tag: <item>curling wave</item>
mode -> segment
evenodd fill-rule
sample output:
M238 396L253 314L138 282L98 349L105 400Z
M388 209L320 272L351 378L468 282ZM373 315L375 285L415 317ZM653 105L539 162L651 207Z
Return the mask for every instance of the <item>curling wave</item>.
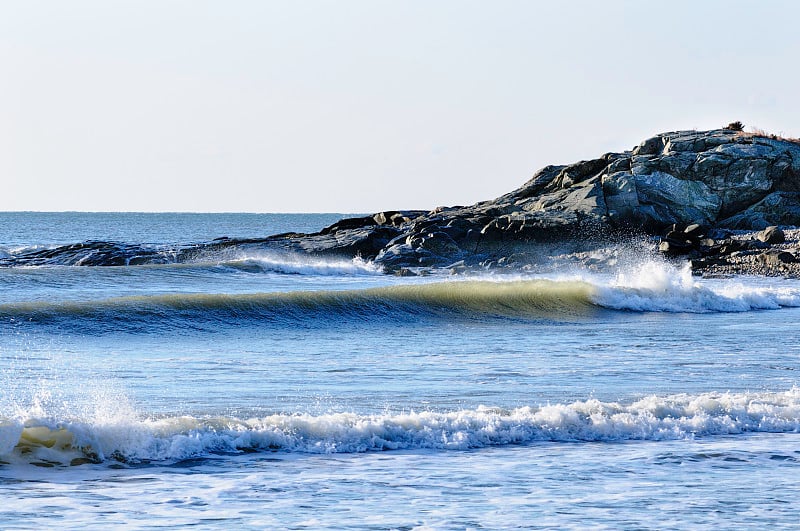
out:
M435 318L500 316L504 317L541 318L587 313L595 307L591 300L593 289L588 283L571 281L528 280L508 282L463 281L410 284L353 290L300 291L244 294L174 294L124 297L100 300L61 302L35 301L0 305L0 318L22 322L47 323L79 327L92 323L117 329L138 329L149 331L154 327L190 325L195 326L204 322L246 322L294 324L311 320L321 323L345 320L358 320L376 322L386 319L396 321Z
M360 289L231 294L211 293L182 293L123 297L98 300L55 302L50 301L18 302L0 305L0 320L49 324L79 328L98 326L104 330L129 330L149 332L155 329L187 326L196 328L206 323L295 325L301 323L323 326L345 320L379 323L384 321L409 322L427 319L467 319L502 318L559 320L591 317L601 311L666 312L733 312L800 307L800 286L796 283L760 285L739 281L727 281L714 284L695 280L688 269L676 270L663 264L646 264L636 271L614 277L584 276L565 279L462 280L415 283ZM365 275L369 270L366 264L340 264L347 268L364 268Z
M540 442L593 442L690 439L700 437L760 432L783 433L800 431L800 390L795 388L781 393L707 393L695 395L649 396L628 404L595 400L507 410L487 407L449 412L413 412L379 415L340 413L316 416L305 414L279 414L249 419L222 417L114 418L98 421L21 418L0 420L0 459L4 462L26 462L47 466L114 460L123 462L172 461L215 455L255 451L280 451L294 453L351 453L392 450L454 450Z

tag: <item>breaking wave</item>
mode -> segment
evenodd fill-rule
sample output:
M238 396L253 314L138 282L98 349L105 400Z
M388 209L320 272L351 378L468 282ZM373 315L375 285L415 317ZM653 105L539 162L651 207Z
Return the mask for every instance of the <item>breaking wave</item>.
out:
M752 282L745 278L715 282L697 280L687 268L680 270L663 263L647 263L637 269L611 276L583 274L567 278L498 278L480 280L416 281L374 288L231 294L221 293L178 293L120 297L96 300L12 302L0 305L0 322L55 324L66 327L151 332L158 329L188 326L196 328L206 323L295 325L300 323L322 326L343 321L384 322L411 322L429 319L483 319L492 317L536 320L590 318L600 312L616 311L637 312L739 312L800 306L800 286L795 282L768 281ZM292 267L340 276L342 270L352 274L374 274L369 263L347 262L304 263ZM248 258L234 267L288 268L285 262Z
M19 415L0 420L0 462L20 462L48 466L110 461L133 463L181 460L215 455L257 451L277 451L293 453L351 453L392 450L455 450L541 442L598 442L674 440L758 432L783 433L800 431L800 390L794 388L785 393L706 393L694 395L649 396L628 404L590 400L561 404L522 407L509 410L488 407L448 412L427 411L371 415L336 413L324 415L296 414L276 414L258 418L176 416L159 418L140 418L132 411L105 418L85 419L64 419Z
M238 270L256 273L273 272L271 273L321 276L345 276L378 275L383 273L382 269L374 264L361 258L349 259L326 259L295 255L260 254L262 255L246 256L224 261L220 265Z
M688 264L680 269L664 262L650 261L628 271L621 271L608 281L595 283L594 302L605 308L630 311L703 313L718 312L738 312L800 306L800 288L797 283L784 283L780 281L758 282L749 278L727 279L723 282L700 281L692 275Z

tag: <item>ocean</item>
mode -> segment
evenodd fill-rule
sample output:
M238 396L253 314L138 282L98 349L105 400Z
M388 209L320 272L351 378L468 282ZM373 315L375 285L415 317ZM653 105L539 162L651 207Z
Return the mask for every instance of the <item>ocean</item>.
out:
M250 246L177 263L168 260L176 248L220 238L258 238L278 232L314 232L342 217L338 214L0 213L0 310L0 526L4 529L61 528L334 529L795 528L800 520L800 403L799 280L747 277L700 279L682 264L661 259L647 244L611 250L621 258L593 268L567 264L551 270L474 270L457 276L440 269L413 278L387 275L369 261L286 255ZM157 263L109 267L68 265L13 266L15 255L88 241L119 242L147 247L165 259Z

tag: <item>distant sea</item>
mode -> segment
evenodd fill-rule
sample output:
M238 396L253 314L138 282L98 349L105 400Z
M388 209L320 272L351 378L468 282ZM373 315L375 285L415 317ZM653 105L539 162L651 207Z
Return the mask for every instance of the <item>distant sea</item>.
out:
M144 528L271 529L789 528L798 526L800 490L800 340L800 281L775 278L699 279L679 263L667 263L646 250L597 272L568 267L555 273L474 271L460 276L434 270L425 277L392 277L367 261L287 255L249 249L182 263L109 267L60 265L0 269L0 528ZM168 253L172 247L224 238L254 238L282 232L314 232L339 219L341 214L0 213L0 258L87 241L138 243Z

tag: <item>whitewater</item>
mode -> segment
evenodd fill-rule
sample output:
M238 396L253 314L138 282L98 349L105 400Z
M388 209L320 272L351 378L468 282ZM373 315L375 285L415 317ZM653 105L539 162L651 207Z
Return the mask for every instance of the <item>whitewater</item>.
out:
M312 232L339 219L340 215L2 213L0 217L0 445L0 488L7 503L0 509L2 529L24 529L56 524L61 528L158 527L317 529L411 529L795 527L800 455L800 349L795 328L800 309L800 281L757 277L698 278L681 262L665 262L644 243L611 251L620 258L600 268L559 261L555 267L501 272L475 269L458 274L435 269L415 277L389 276L369 261L285 254L249 245L199 254L192 260L169 261L171 252L225 237L247 239L283 232ZM106 242L149 250L167 258L156 263L106 266L81 266L80 242ZM48 264L14 267L14 257L33 250L55 250ZM63 246L70 246L69 261L57 262Z

